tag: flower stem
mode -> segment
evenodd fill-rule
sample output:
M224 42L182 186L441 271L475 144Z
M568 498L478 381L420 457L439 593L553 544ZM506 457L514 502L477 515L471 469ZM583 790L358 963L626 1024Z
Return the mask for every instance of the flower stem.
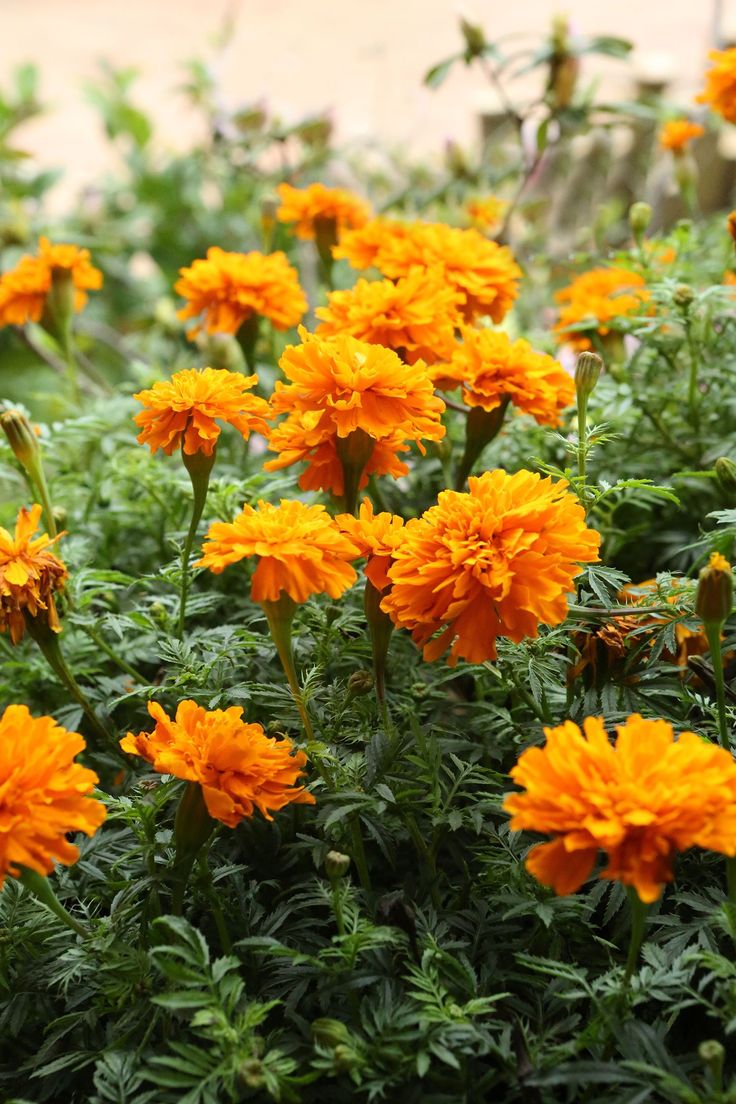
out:
M506 410L510 400L504 395L499 406L489 412L479 406L471 407L467 415L465 444L464 451L455 476L454 490L462 491L475 463L486 447L497 435L502 427Z
M266 614L271 635L275 645L294 700L298 710L307 738L310 742L314 741L314 731L302 695L297 675L292 646L292 623L296 605L287 593L282 590L278 601L263 601L262 605Z
M131 665L116 653L113 648L109 646L99 633L92 626L82 624L81 628L110 659L123 671L129 675L137 682L142 685L146 685L148 680L138 671Z
M724 679L721 646L721 625L713 622L704 622L704 626L709 645L716 688L718 724L720 741L723 748L730 751L730 742L726 715Z
M33 870L20 866L21 872L18 879L23 885L28 890L69 928L84 938L89 938L90 933L84 926L74 919L57 898L46 877Z
M178 631L179 638L183 640L190 575L190 559L198 525L206 503L210 474L215 461L215 449L209 456L199 452L190 455L184 452L184 442L182 442L182 458L191 480L193 492L192 513L189 528L182 552L181 569L181 580Z
M647 907L633 888L627 886L627 895L630 903L631 919L630 937L626 965L622 985L622 991L627 989L637 963L644 935L647 913Z

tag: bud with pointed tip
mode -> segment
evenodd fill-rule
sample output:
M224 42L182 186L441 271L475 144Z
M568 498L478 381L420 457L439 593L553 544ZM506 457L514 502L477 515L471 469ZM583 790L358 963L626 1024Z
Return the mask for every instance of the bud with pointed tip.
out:
M0 423L15 456L27 471L31 474L31 469L39 462L40 452L37 437L29 420L23 413L14 409L3 411L0 417Z
M643 237L651 222L653 211L651 205L642 201L633 203L629 211L629 224L636 242L640 245Z
M714 469L717 481L721 489L729 498L736 495L736 463L727 457L720 457L715 461Z
M721 627L731 614L733 595L733 577L730 563L719 552L713 552L710 557L709 564L701 570L696 594L695 611L706 627Z
M576 391L579 399L588 397L595 388L603 368L603 360L598 354L588 351L582 351L577 358L574 377Z
M460 28L464 38L466 47L466 59L468 60L482 55L486 47L487 43L484 31L479 25L470 22L465 16L460 18Z
M335 850L330 850L326 856L324 866L325 872L330 880L335 880L344 877L347 873L349 869L351 860L349 856Z

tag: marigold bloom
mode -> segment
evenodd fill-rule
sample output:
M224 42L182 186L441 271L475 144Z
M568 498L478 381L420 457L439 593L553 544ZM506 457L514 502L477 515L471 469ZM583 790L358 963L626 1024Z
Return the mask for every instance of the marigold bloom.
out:
M54 632L61 632L53 594L62 587L68 575L65 565L49 550L57 538L52 539L44 533L34 538L42 512L41 506L35 503L29 511L22 507L16 522L14 536L0 526L0 632L10 631L12 643L17 644L23 637L25 630L25 615L43 618Z
M572 376L552 357L534 350L528 341L521 339L512 342L507 334L489 329L474 329L466 326L462 331L463 343L457 345L449 364L442 367L442 382L443 386L463 384L463 399L467 405L493 411L507 399L522 412L533 416L539 424L558 426L561 411L575 401L575 386Z
M586 527L584 511L563 480L556 482L524 470L511 475L498 469L469 480L469 493L445 491L422 517L408 521L388 573L393 588L381 605L397 626L410 629L416 643L424 648L424 659L435 660L451 646L450 665L460 658L476 663L496 658L496 639L502 635L516 642L538 635L539 624L557 625L567 616L567 596L580 569L579 564L598 560L599 534Z
M211 525L199 565L219 574L228 566L250 556L258 556L259 562L252 579L252 597L255 602L277 601L284 590L296 603L304 603L311 594L327 593L332 598L338 598L358 577L350 562L360 555L355 544L343 534L322 505L306 506L303 502L282 500L278 507L261 500L256 509L247 504L233 522L216 522Z
M51 873L55 862L71 866L79 856L79 849L66 838L68 833L81 831L92 837L107 814L102 803L88 796L99 779L94 772L74 762L74 757L87 746L81 735L64 729L50 716L34 718L25 705L9 705L0 718L0 889L7 875L19 876L23 867L44 876Z
M287 738L280 740L266 736L261 724L244 722L241 707L208 711L191 700L184 700L178 706L175 719L171 719L158 703L150 702L147 710L156 723L152 733L129 734L119 742L122 750L140 756L150 762L156 771L200 784L209 815L234 829L242 819L252 817L257 808L267 820L273 820L272 813L291 803L315 804L314 796L297 783L308 761L303 751L293 753L293 745Z
M472 199L466 205L466 210L469 217L474 224L487 231L494 230L499 227L509 206L508 201L495 196L490 196L483 198Z
M180 269L180 277L173 289L189 302L177 313L182 320L202 316L204 328L209 333L221 332L234 333L253 315L268 318L277 330L286 330L298 324L307 309L307 302L296 272L282 251L266 255L256 251L247 253L227 252L218 247L210 247L205 259L196 259L191 266ZM188 332L192 338L201 331L202 325L197 325Z
M361 229L347 232L333 251L335 257L345 258L357 269L375 267L385 276L395 280L406 275L417 266L427 268L442 276L449 285L465 296L463 314L467 321L481 315L488 315L498 324L516 300L521 272L508 248L489 240L476 230L451 228L443 224L394 222L386 219L375 219Z
M692 140L701 136L705 133L704 127L687 119L681 118L667 121L660 131L659 140L661 148L676 153L682 153Z
M526 867L540 881L562 895L576 891L590 875L599 849L605 850L609 863L601 876L634 888L642 902L651 903L659 897L665 884L673 879L672 865L675 853L697 846L732 856L736 853L736 763L730 753L705 741L692 732L682 732L676 741L670 724L662 720L646 720L634 713L618 728L615 745L611 744L602 718L586 718L583 733L572 721L545 730L546 746L524 751L510 777L527 792L509 795L503 804L512 817L509 827L553 834L553 841L535 846L527 857Z
M248 392L259 381L256 375L246 376L238 372L207 367L202 370L188 369L175 373L170 380L157 382L150 388L132 396L146 407L133 418L141 430L137 440L142 444L148 444L154 453L160 447L168 456L183 443L183 451L190 456L199 452L211 457L221 431L216 420L232 424L246 440L252 430L267 434L268 427L264 419L268 416L269 408L265 400Z
M366 463L363 473L399 463L387 454L403 447L403 441L416 441L422 450L422 439L440 440L446 431L440 420L445 405L434 393L433 385L425 364L420 361L410 366L405 365L393 350L359 341L346 333L325 339L300 331L302 345L287 347L279 363L290 383L277 381L271 403L272 414L288 413L287 420L270 433L269 448L283 454L263 465L268 470L278 470L299 459L317 460L326 479L319 486L341 495L342 478L333 463L338 439L346 439L356 430L362 430L373 442L373 451ZM373 459L378 448L380 459ZM318 455L324 444L329 447ZM316 485L310 477L309 486Z
M571 344L578 349L591 349L591 343L583 330L567 332L568 327L587 323L588 330L605 337L613 328L610 324L616 320L640 312L648 296L643 277L636 273L623 268L596 268L577 277L569 285L556 293L555 299L563 305L554 331L560 341Z
M346 230L363 226L371 216L371 206L364 200L345 189L327 187L319 182L302 189L297 189L286 183L281 183L277 189L281 204L276 213L277 219L283 223L296 223L295 235L302 240L314 240L316 236L315 223L332 223L336 236L340 235Z
M708 52L712 67L705 74L706 85L704 91L696 97L696 102L707 104L718 114L731 123L736 123L736 46L722 51L715 50Z
M441 274L418 268L394 282L390 280L374 281L359 279L353 289L329 293L327 306L316 308L315 313L321 321L315 332L321 336L348 334L360 340L396 350L406 363L412 364L421 359L430 364L451 357L455 344L455 329L461 321L460 309L466 297L446 283Z
M38 256L24 255L15 267L0 275L0 326L13 325L23 326L28 322L39 322L42 317L48 294L51 290L54 271L65 271L70 273L74 289L74 309L81 312L87 301L87 291L100 289L103 281L102 273L92 265L89 251L72 244L54 244L44 237L40 237Z
M404 518L385 511L374 515L372 503L366 498L362 502L357 518L350 514L340 514L335 519L340 528L358 547L360 556L366 556L367 560L365 572L366 576L377 590L383 590L391 585L387 572L388 568L393 561L395 551L403 539L404 533Z

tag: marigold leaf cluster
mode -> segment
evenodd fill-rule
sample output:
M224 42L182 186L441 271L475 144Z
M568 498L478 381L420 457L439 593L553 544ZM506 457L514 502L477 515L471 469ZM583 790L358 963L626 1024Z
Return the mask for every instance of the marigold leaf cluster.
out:
M53 243L44 237L40 237L37 256L24 255L15 267L0 275L0 327L10 325L22 326L29 322L41 321L55 271L65 271L70 273L74 289L74 310L81 311L88 300L87 291L101 288L103 280L102 273L92 265L89 251L72 244Z
M362 477L362 486L370 473L403 473L406 469L396 458L396 450L405 451L407 441L416 441L421 450L423 440L440 440L446 431L440 420L445 405L436 395L426 366L421 360L407 367L393 350L362 342L347 334L325 337L310 335L301 329L302 345L287 347L279 363L289 382L277 381L270 405L274 415L286 414L288 418L270 432L269 448L281 455L265 464L265 470L277 470L303 459L309 463L308 473L300 482L301 487L327 489L338 495L343 494L343 475L337 452L337 439L345 439L356 430L364 431L374 443Z
M279 506L260 500L256 509L247 504L233 522L216 522L210 527L198 566L206 567L217 574L233 563L252 556L259 558L252 582L252 597L255 602L278 601L282 590L298 603L304 603L310 595L324 593L337 599L358 577L350 563L360 555L359 549L338 527L322 505L308 506L299 501L282 500Z
M581 730L572 722L545 730L546 745L524 751L510 776L526 792L508 795L505 802L513 830L525 829L554 835L552 842L536 845L527 858L526 867L539 881L561 894L574 893L591 874L599 849L605 852L609 863L601 876L634 888L642 902L653 903L673 876L672 862L676 853L697 846L732 856L736 853L736 763L731 754L688 731L675 738L671 725L663 720L646 720L634 713L618 728L615 744L611 743L602 718L587 717Z
M575 384L569 373L551 356L535 351L527 340L519 339L513 342L505 333L492 330L463 327L462 332L463 343L457 345L449 363L438 369L442 379L437 384L448 389L461 383L464 402L471 407L481 407L490 413L508 399L519 411L533 416L538 423L554 426L559 425L561 411L575 401Z
M374 513L372 502L366 498L361 504L357 518L350 514L340 514L335 519L340 528L358 547L360 556L367 557L365 572L366 576L377 590L383 590L389 586L388 568L393 561L394 553L404 538L404 518L389 512Z
M705 88L696 98L696 102L706 104L714 111L729 122L736 123L736 46L721 51L715 50L709 52L711 67L705 74Z
M189 330L189 337L195 337L203 327L209 333L221 332L236 333L245 322L254 316L267 318L277 330L286 330L297 325L307 310L307 301L299 282L298 273L281 251L265 255L256 251L246 253L228 252L214 246L209 248L205 259L197 259L188 267L182 268L174 290L188 302L178 313L183 320L202 317L202 322Z
M450 357L456 344L455 331L461 320L461 308L466 296L446 283L441 273L418 268L395 281L390 280L374 281L359 279L352 289L332 292L328 297L327 306L316 308L315 315L321 320L315 332L321 336L348 334L360 340L395 350L406 363L412 364L421 359L429 364Z
M209 815L234 829L242 819L252 817L256 809L268 820L273 820L272 813L291 803L315 804L314 796L296 783L303 773L308 759L303 751L295 751L290 740L267 737L261 725L244 721L241 707L207 711L190 699L178 704L175 719L171 719L157 702L148 703L148 712L156 723L153 732L128 733L119 743L124 751L140 756L150 762L156 771L199 784Z
M333 252L335 257L347 259L358 270L373 267L392 280L407 276L415 267L422 267L441 275L450 286L464 295L463 314L467 321L487 314L496 323L501 321L516 299L521 271L509 249L487 239L476 229L458 229L440 223L404 222L387 219L374 219L360 229L346 232Z
M43 508L35 503L30 510L22 508L17 517L14 534L0 526L0 632L9 631L13 644L17 644L23 637L25 630L25 616L43 618L54 632L61 631L53 594L62 587L68 575L65 565L51 550L54 540L45 533L35 537Z
M297 237L303 240L313 240L317 237L316 226L319 222L328 222L334 225L335 232L339 236L346 230L363 226L371 216L371 208L368 202L346 189L326 187L323 183L316 183L300 189L283 182L277 189L281 203L276 213L277 218L281 223L295 224L294 231Z
M94 772L74 762L74 758L87 746L81 735L65 729L49 716L34 718L25 705L9 705L0 718L0 889L7 875L18 876L25 867L43 876L52 872L55 861L70 866L79 856L79 849L66 838L69 833L81 831L92 837L105 818L105 805L89 796L99 779Z
M256 375L246 376L237 372L207 367L201 370L186 369L176 373L168 380L155 383L152 387L132 396L146 407L133 418L141 430L137 438L140 444L148 444L153 452L160 448L168 455L181 446L187 455L199 452L211 456L221 432L218 421L230 424L246 439L253 430L267 435L268 402L248 392L259 382Z
M649 297L643 277L637 273L621 267L602 267L593 269L576 277L570 284L556 293L555 298L562 306L554 331L560 342L568 343L578 350L591 349L591 342L584 329L604 336L610 333L615 320L639 313ZM574 332L569 332L569 327L581 327Z
M450 664L461 658L477 663L496 658L496 639L502 635L516 642L538 635L539 624L558 625L567 615L567 598L582 563L597 561L600 535L586 527L584 511L563 480L556 482L524 470L511 475L498 469L469 480L469 492L443 491L435 504L420 517L408 521L387 574L393 587L381 605L397 626L411 630L415 642L424 649L424 658L433 661L450 648Z

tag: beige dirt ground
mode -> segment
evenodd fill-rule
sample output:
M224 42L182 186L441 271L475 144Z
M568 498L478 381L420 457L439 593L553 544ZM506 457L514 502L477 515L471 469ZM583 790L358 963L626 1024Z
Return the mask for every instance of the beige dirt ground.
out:
M43 77L42 90L51 114L25 127L24 144L45 165L61 165L67 170L60 197L95 178L110 160L95 114L84 100L82 85L95 75L100 58L141 68L138 100L161 121L163 139L179 148L191 138L194 122L185 100L174 91L182 76L176 65L184 58L212 55L211 40L230 12L236 19L236 34L218 66L225 94L233 103L263 100L289 121L315 110L332 108L340 136L358 142L384 141L415 152L439 151L448 138L465 142L476 133L478 109L484 101L484 84L472 74L457 71L437 93L422 87L422 75L432 63L457 50L459 4L451 0L161 0L0 0L0 82L14 65L30 60L39 64ZM712 33L712 0L567 0L480 0L465 8L493 37L512 32L542 33L559 10L565 10L581 33L613 33L633 38L642 57L657 51L675 76L674 95L687 104L698 85ZM586 66L607 73L607 87L614 93L627 93L631 83L622 64L610 61Z

